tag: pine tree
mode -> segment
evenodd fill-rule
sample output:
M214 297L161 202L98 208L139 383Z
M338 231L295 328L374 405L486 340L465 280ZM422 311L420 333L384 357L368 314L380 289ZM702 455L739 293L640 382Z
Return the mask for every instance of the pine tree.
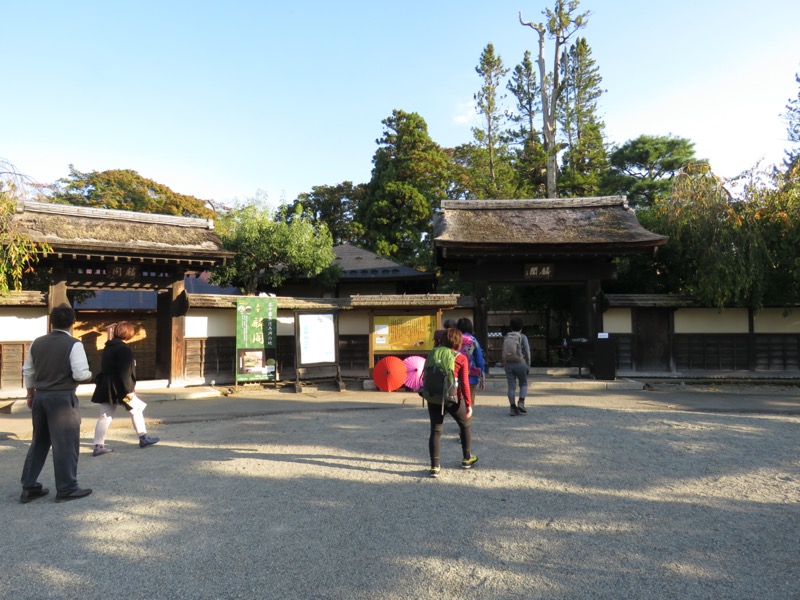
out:
M607 158L603 136L604 124L598 116L598 100L603 93L600 84L602 80L588 44L585 38L579 38L562 57L561 71L564 91L559 100L557 114L565 144L559 186L559 190L566 196L576 197L597 195L602 175L607 167Z
M505 118L505 114L501 105L505 96L500 91L503 78L509 73L500 56L496 54L491 43L486 46L481 55L479 64L475 70L482 79L482 86L474 96L476 107L482 121L482 127L476 127L472 129L476 144L476 150L473 154L472 168L478 172L474 180L478 185L477 196L484 198L500 198L508 195L510 173L507 148L502 136Z
M392 116L381 122L385 127L383 137L378 140L380 146L374 155L372 177L367 186L367 192L357 211L358 227L363 229L364 242L367 249L412 267L423 269L432 266L431 221L434 210L445 195L448 179L448 155L429 136L426 121L418 114L394 109Z
M536 124L536 119L541 110L540 89L532 61L530 52L526 51L520 64L515 67L507 88L516 98L516 112L512 112L509 117L510 121L518 127L508 130L507 135L513 156L513 166L516 176L515 197L543 197L545 193L546 175L546 156Z

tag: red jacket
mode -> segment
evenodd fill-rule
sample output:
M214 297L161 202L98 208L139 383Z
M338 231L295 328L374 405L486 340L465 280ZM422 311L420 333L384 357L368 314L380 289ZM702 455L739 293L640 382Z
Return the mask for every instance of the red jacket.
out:
M455 359L455 366L454 373L455 377L458 382L458 391L459 397L463 399L467 408L471 407L471 402L469 378L469 365L468 358L463 353L458 353Z

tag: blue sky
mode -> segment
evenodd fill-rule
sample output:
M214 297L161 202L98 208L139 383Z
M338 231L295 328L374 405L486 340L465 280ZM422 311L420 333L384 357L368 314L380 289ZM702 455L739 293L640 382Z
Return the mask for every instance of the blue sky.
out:
M37 181L47 183L66 176L71 163L80 171L132 169L181 193L219 201L250 198L263 190L271 202L290 201L314 185L368 181L382 122L395 109L417 112L426 120L432 139L446 147L472 141L473 98L481 82L474 70L483 49L490 41L510 69L521 61L525 49L537 54L537 35L517 20L539 21L552 0L441 0L390 2L356 0L289 2L227 0L223 2L158 0L68 1L5 2L0 47L3 64L3 92L0 96L0 156ZM697 155L709 159L715 172L730 177L760 161L779 162L786 147L785 104L799 92L794 75L800 71L800 1L768 0L759 3L730 0L642 0L635 2L584 0L580 9L592 12L585 35L604 81L600 109L610 143L622 143L641 134L683 136L695 142Z

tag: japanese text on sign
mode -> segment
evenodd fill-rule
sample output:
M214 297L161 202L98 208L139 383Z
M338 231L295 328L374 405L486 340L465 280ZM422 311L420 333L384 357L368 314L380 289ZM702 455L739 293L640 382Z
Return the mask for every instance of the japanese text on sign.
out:
M529 279L548 280L554 278L555 268L554 264L526 264L524 267L524 278Z

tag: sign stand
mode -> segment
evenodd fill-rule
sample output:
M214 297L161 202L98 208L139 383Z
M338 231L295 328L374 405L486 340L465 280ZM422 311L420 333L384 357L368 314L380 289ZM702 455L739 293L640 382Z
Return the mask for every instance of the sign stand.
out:
M272 381L276 389L278 378L277 353L277 299L268 297L241 297L237 299L236 320L236 350L235 383L237 387L240 382Z
M294 385L295 393L302 392L301 378L321 380L332 379L340 392L345 390L345 385L340 373L338 345L338 312L310 312L296 311L294 316L296 349L295 354L295 381Z

